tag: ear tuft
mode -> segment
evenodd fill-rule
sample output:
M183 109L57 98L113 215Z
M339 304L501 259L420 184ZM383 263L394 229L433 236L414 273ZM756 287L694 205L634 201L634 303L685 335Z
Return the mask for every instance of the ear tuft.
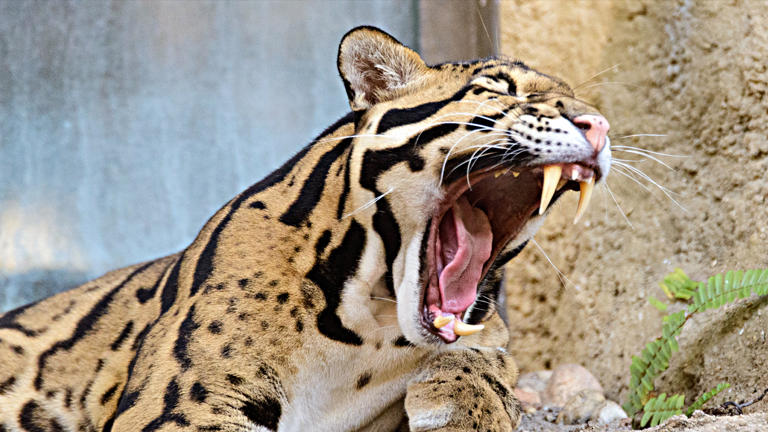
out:
M405 46L384 31L374 27L363 26L351 30L343 37L339 47L337 65L344 84L353 110L364 110L377 103L389 100L407 91L409 87L421 80L430 69L416 52Z

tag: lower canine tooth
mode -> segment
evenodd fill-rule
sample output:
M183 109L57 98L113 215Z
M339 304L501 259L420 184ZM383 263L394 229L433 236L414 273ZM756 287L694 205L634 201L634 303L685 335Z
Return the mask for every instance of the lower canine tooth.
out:
M454 324L454 334L461 336L466 336L474 334L484 329L484 325L480 324L476 325L467 324L460 320L456 320Z
M589 203L593 189L595 180L594 177L592 177L586 181L580 182L580 196L577 208L576 215L574 219L574 224L577 223L583 214Z
M542 215L546 210L556 190L562 174L562 167L559 165L549 165L543 167L543 176L542 193L539 214Z
M451 322L455 318L452 316L439 316L434 319L433 324L435 328L439 329L445 326Z

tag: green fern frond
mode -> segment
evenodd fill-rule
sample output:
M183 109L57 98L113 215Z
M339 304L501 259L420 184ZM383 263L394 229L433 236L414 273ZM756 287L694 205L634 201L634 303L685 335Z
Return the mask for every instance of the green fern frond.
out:
M640 423L643 428L650 423L651 427L658 425L673 416L682 414L682 410L685 396L681 394L677 394L670 396L667 400L665 392L657 397L651 398L643 407L644 414Z
M673 273L667 276L661 286L670 298L693 299L687 310L670 314L665 317L662 329L662 336L647 344L639 356L633 356L630 371L629 393L623 407L630 417L641 410L648 412L645 408L650 401L659 398L651 398L651 392L655 389L654 384L656 378L668 368L671 355L680 349L676 339L686 321L696 313L720 307L737 299L746 298L753 294L768 295L768 269L749 270L745 272L739 271L732 271L710 277L706 283L693 281L681 269L676 269ZM714 397L715 393L708 397Z
M746 298L753 294L760 295L768 295L768 269L761 270L735 271L729 271L725 274L718 274L709 278L706 283L698 282L698 288L693 296L693 303L688 306L688 313L690 314L720 307L737 299Z
M668 307L667 305L651 295L648 299L651 304L652 305L658 310L662 312L666 311Z
M713 389L701 395L686 411L686 415L689 416L693 414L697 410L701 408L705 403L724 390L730 387L729 383L720 383Z
M668 368L671 355L679 349L676 338L679 334L686 319L685 310L665 316L661 337L647 344L639 356L633 356L630 368L630 392L627 402L622 406L630 417L643 408L648 401L650 392L654 390L654 382L657 377Z
M698 286L698 282L691 280L680 268L676 268L673 272L666 276L663 281L659 283L660 286L667 296L671 299L680 299L687 300L691 298Z

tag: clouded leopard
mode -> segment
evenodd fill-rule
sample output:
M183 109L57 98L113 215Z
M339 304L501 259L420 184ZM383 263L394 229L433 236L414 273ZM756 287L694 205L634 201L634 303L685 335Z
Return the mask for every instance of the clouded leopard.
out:
M177 254L118 270L71 290L0 316L0 431L144 431L175 430L194 431L513 430L521 413L511 391L518 371L505 349L509 335L496 310L503 265L519 253L540 225L552 202L569 190L581 192L576 217L584 212L594 184L608 175L610 156L607 121L596 109L575 98L569 85L516 61L497 58L428 66L415 52L375 27L359 27L346 34L339 45L337 64L352 110L279 168L231 200L213 215L190 245Z

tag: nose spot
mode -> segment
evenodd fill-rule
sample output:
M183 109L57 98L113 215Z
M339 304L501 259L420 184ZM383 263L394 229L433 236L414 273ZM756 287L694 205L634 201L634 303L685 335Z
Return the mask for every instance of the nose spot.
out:
M584 129L586 138L598 154L601 151L605 144L605 139L610 126L607 120L603 116L595 115L582 115L574 118L573 123L578 127Z

